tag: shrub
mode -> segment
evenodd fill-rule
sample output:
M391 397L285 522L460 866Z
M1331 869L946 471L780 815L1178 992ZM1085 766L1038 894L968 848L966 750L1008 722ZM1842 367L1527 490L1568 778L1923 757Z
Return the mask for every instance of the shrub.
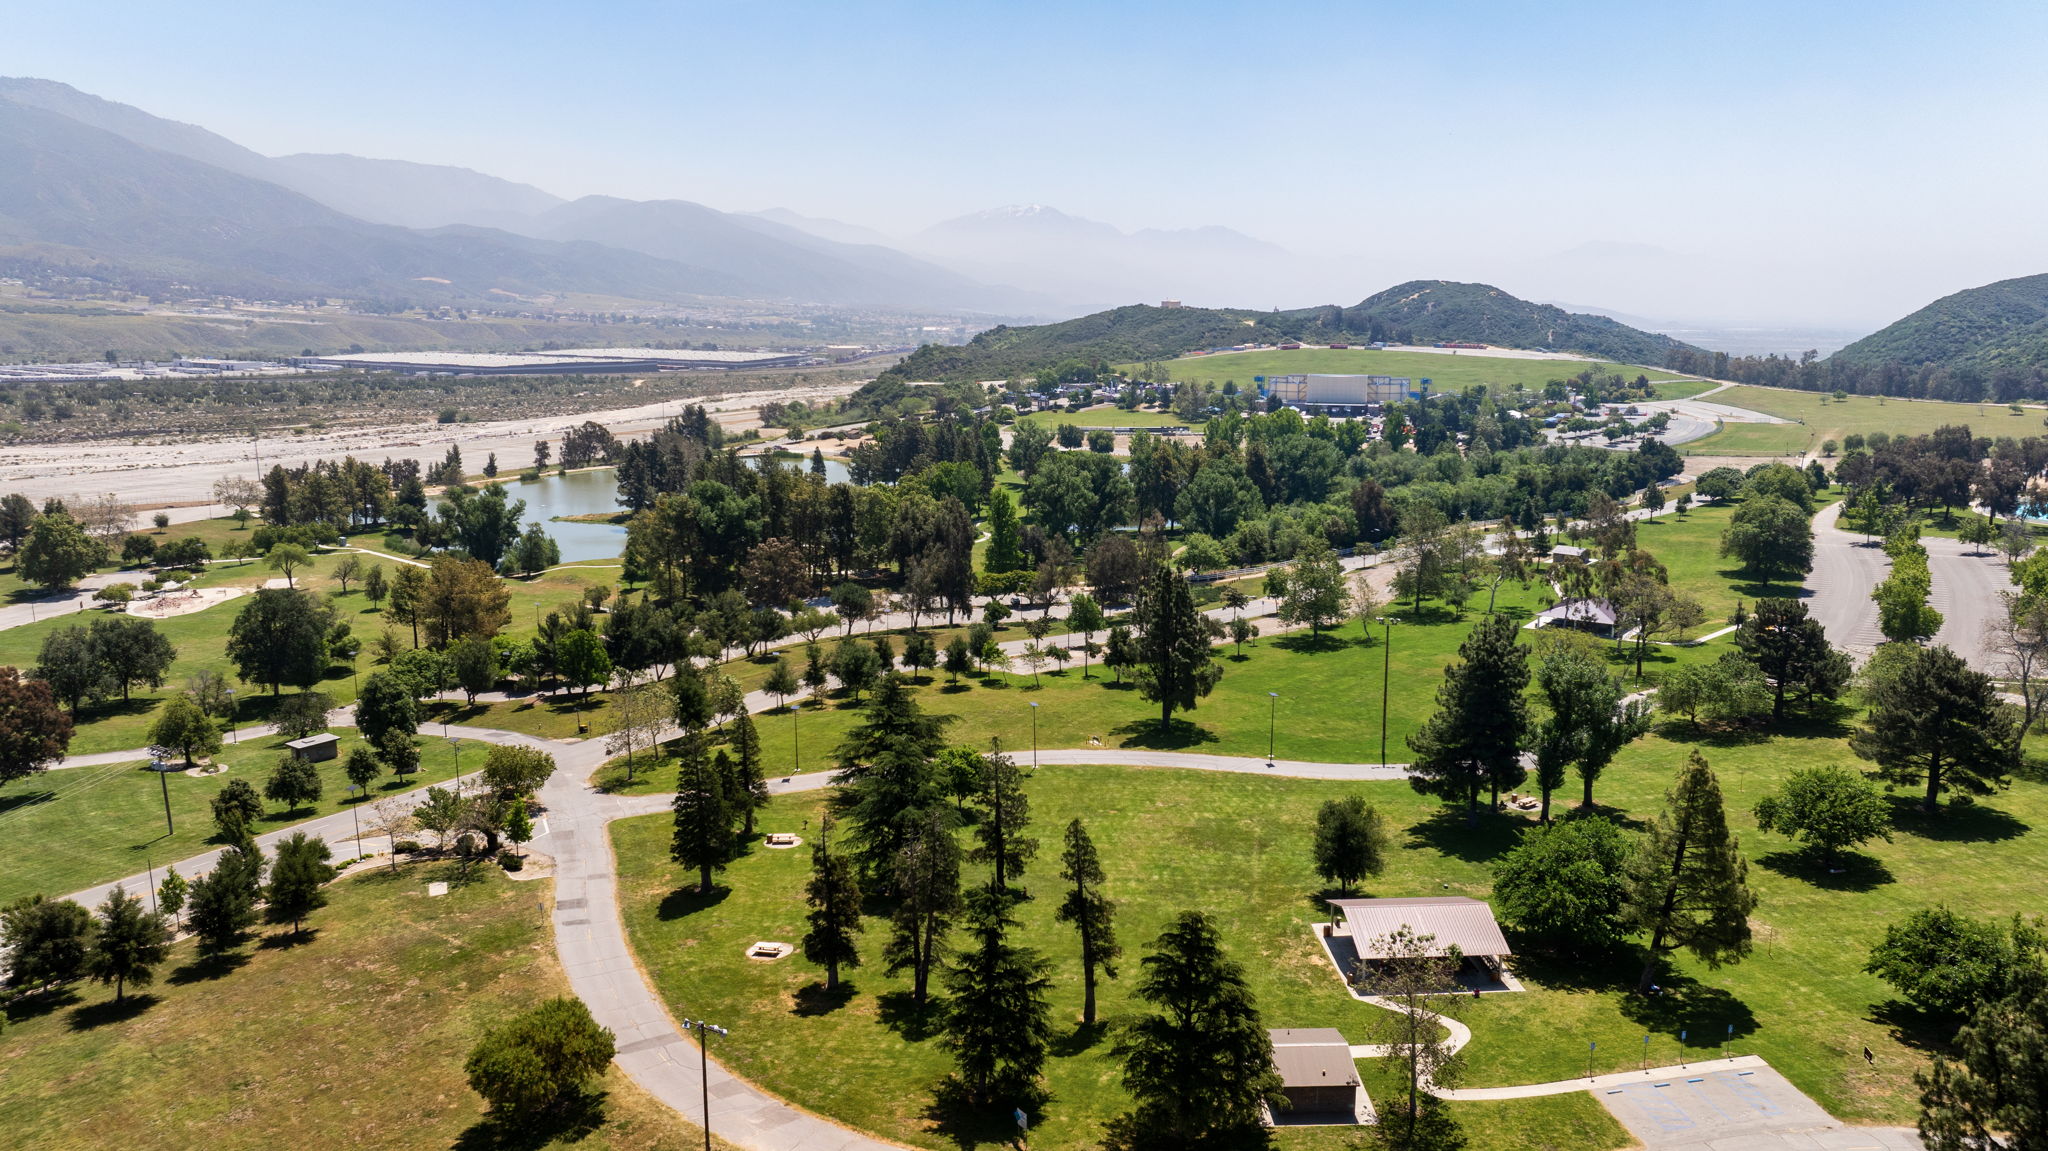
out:
M613 1033L597 1024L581 1000L556 997L488 1032L470 1052L464 1068L471 1086L501 1118L521 1119L563 1109L582 1095L589 1081L602 1073L616 1052Z

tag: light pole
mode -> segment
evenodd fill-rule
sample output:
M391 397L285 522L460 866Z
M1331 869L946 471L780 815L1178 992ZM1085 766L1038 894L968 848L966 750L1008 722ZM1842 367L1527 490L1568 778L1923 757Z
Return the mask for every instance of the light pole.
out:
M793 701L790 705L790 712L792 719L793 764L792 775L800 773L800 746L797 716L801 703Z
M458 799L460 798L462 790L459 756L459 747L461 740L457 737L448 739L454 764L454 773L453 782ZM447 728L444 723L444 734Z
M360 806L359 802L355 802L355 794L359 789L367 793L367 786L360 788L351 782L346 788L351 800L351 811L354 822L358 857L362 856L361 843L361 835L359 811Z
M167 768L168 764L161 760L155 760L152 765L159 777L167 828L166 838L174 834L174 828L171 809L168 800Z
M1034 772L1038 769L1038 716L1039 702L1031 701L1029 705L1031 709L1032 725L1032 764Z
M711 1151L711 1131L708 1107L708 1034L715 1033L722 1037L729 1034L727 1029L704 1021L687 1019L681 1022L684 1029L695 1031L700 1042L700 1085L702 1105L702 1125L705 1151Z
M1269 768L1274 767L1278 693L1269 691L1269 750L1267 764Z
M1387 759L1387 741L1391 654L1391 628L1396 621L1392 616L1377 617L1383 628L1383 670L1382 715L1380 747L1380 765L1385 766Z

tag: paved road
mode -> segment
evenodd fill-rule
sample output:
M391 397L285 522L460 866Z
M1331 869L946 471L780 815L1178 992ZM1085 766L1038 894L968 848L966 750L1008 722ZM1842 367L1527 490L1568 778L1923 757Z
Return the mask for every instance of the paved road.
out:
M1918 1151L1924 1146L1915 1132L1903 1128L1851 1127L1840 1123L1763 1061L1738 1059L1604 1077L1590 1091L1646 1148L1657 1151Z
M1922 537L1928 551L1932 586L1929 602L1944 615L1944 623L1933 642L1949 646L1978 670L1998 675L2001 661L1989 648L1984 639L1987 626L2003 612L2001 593L2013 590L2008 565L2001 553L1987 550L1983 552L1957 540L1937 537Z
M1815 539L1814 566L1807 585L1813 590L1809 604L1811 615L1822 623L1830 642L1861 663L1884 639L1878 627L1878 612L1869 594L1888 572L1888 561L1876 541L1866 544L1862 535L1846 531L1836 524L1843 504L1837 503L1822 509L1813 520Z
M1885 640L1878 628L1878 611L1869 594L1888 574L1890 564L1879 543L1838 526L1842 503L1825 507L1814 517L1815 565L1809 580L1811 614L1822 622L1831 642L1860 662ZM1956 540L1932 536L1921 539L1928 552L1931 581L1930 604L1944 614L1943 626L1932 642L1948 645L1978 670L1997 674L1999 661L1984 642L1985 627L2002 611L2001 593L2011 589L2008 567L2001 554L1989 551L1977 555L1975 548Z

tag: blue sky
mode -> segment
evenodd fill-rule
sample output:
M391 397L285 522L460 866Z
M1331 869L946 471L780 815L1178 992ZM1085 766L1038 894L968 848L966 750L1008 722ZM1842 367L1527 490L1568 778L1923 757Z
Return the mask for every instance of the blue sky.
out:
M2012 3L1211 3L563 3L355 0L347 4L123 3L19 5L0 37L0 73L42 76L212 129L263 152L336 151L465 165L572 195L688 198L731 210L781 206L907 233L949 216L1009 203L1043 203L1126 227L1222 224L1360 267L1359 295L1395 273L1483 278L1565 299L1611 282L1616 259L1706 282L1769 274L1818 321L1878 314L1994 277L2048 271L2048 216L2037 209L2048 168L2048 5Z

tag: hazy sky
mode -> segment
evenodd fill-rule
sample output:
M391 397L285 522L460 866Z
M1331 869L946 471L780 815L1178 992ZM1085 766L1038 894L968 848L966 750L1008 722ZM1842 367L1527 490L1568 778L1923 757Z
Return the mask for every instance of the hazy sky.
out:
M306 4L121 2L12 5L0 43L0 73L46 77L217 131L262 152L337 151L470 166L570 195L688 198L730 210L780 206L903 232L987 206L1038 202L1129 228L1223 224L1328 260L1334 271L1290 303L1361 296L1408 275L1485 279L1524 295L1661 316L1878 325L1949 290L2047 269L2048 3L1457 3L871 3L674 3L423 0Z

